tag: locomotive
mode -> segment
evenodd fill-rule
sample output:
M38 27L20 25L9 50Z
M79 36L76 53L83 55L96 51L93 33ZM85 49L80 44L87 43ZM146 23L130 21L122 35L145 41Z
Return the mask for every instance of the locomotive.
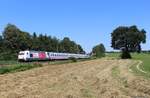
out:
M87 58L91 57L87 54L80 54L68 53L64 53L52 52L38 51L32 51L26 50L28 51L20 51L18 55L18 60L21 61L37 61L52 60L66 60L70 58L74 58L79 59Z

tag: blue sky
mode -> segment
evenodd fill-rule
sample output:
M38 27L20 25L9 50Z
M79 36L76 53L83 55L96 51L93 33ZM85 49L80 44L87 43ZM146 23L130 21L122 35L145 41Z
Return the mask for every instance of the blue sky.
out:
M0 31L2 32L7 23L11 23L14 24L22 30L26 31L31 33L36 32L39 34L41 33L49 35L55 36L61 39L66 36L70 38L80 44L81 44L84 49L88 52L90 52L93 46L102 43L104 44L107 50L114 50L110 47L111 45L111 34L110 34L116 27L121 26L126 26L137 25L139 29L145 29L147 32L147 42L145 45L141 45L143 49L150 49L150 0L0 0Z

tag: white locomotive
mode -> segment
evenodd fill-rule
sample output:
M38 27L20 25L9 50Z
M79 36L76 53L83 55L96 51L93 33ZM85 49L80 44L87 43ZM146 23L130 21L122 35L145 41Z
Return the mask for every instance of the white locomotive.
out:
M79 59L84 58L89 58L90 56L86 54L79 54L67 53L63 53L51 52L37 51L20 51L18 55L18 60L21 61L29 61L44 60L63 60L68 59L72 57L73 58Z

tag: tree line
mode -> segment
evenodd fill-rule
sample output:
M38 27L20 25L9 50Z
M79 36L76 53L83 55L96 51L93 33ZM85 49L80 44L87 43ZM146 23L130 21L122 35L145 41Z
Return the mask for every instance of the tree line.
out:
M38 35L34 32L32 35L31 33L20 30L18 27L12 24L7 24L7 25L4 29L4 30L0 36L0 60L6 60L17 59L17 55L19 51L26 50L45 51L58 52L77 53L82 53L84 54L85 52L81 46L82 45L80 45L66 37L65 36L63 40L58 39L58 38L41 34ZM131 58L130 52L136 52L140 53L142 51L141 46L142 43L146 43L146 32L144 29L140 30L136 27L138 26L132 25L134 26L120 26L115 29L111 34L111 46L113 49L120 50L122 51L121 58L125 59L127 58ZM105 48L103 44L100 44L93 47L91 54L96 57L101 57L105 56Z
M17 59L17 55L19 51L27 50L44 51L59 52L76 53L82 53L84 54L85 52L81 46L75 42L71 40L67 37L64 37L63 41L55 37L49 36L45 34L46 35L40 34L38 35L34 32L32 35L31 33L20 30L18 27L12 24L7 24L7 25L4 29L2 33L2 35L0 35L0 59L2 60L6 60Z

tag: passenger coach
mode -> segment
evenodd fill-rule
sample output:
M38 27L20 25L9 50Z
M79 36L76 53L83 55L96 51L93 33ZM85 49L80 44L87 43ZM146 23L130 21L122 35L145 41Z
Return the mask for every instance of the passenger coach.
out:
M63 53L51 52L37 51L20 51L18 55L18 60L21 61L37 61L41 60L39 61L44 60L63 60L68 59L72 57L78 59L85 58L89 58L90 56L86 54L79 54L67 53Z

